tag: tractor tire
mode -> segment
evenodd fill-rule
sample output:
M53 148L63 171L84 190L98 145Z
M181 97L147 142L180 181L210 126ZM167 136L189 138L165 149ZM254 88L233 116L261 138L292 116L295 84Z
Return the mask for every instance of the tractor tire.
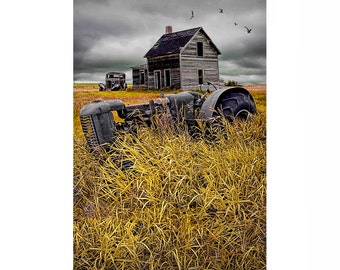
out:
M249 95L245 93L239 92L233 92L229 93L225 93L225 95L222 95L217 103L215 108L216 112L225 118L230 122L234 122L234 119L241 120L248 120L249 116L257 112L255 104L253 98Z

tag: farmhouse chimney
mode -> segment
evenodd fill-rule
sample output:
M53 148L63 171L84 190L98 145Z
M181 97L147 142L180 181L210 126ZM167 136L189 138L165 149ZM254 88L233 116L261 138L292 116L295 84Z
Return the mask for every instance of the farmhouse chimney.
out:
M165 34L171 34L172 32L172 26L166 26L165 30Z

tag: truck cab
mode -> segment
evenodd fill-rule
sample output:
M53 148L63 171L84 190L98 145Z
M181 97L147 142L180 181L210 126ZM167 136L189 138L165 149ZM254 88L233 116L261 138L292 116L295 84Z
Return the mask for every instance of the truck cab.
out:
M125 73L117 72L108 72L105 76L105 84L101 83L99 85L99 91L108 90L114 91L117 90L126 90L127 86L126 81L126 75Z

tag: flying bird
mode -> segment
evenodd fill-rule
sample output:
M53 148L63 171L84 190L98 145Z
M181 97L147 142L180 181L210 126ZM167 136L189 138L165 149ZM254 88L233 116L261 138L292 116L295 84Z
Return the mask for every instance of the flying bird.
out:
M219 11L219 13L224 13L224 10L220 8Z
M248 34L249 33L250 33L252 29L247 28L249 27L244 26L246 29Z
M234 24L235 26L238 25L235 21Z
M194 17L194 11L192 9L191 13L191 17L188 19L193 19Z

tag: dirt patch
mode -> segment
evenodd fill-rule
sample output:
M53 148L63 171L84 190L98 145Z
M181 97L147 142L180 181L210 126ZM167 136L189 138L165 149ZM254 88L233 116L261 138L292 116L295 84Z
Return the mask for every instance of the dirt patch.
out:
M250 91L266 91L266 85L244 85L243 87Z
M75 85L73 88L74 91L99 91L99 88L97 84L90 84L88 85Z

